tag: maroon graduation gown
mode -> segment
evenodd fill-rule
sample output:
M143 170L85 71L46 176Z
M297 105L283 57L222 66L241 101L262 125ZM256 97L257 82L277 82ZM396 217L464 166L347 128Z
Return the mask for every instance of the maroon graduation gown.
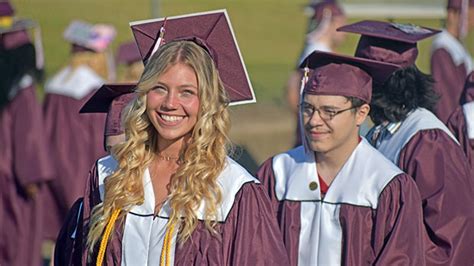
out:
M448 121L447 126L458 140L469 162L471 169L471 177L474 181L474 138L469 138L467 133L466 122L466 118L462 106L457 108L453 114L450 117Z
M0 112L0 187L1 191L0 212L0 265L11 265L15 266L32 265L41 265L41 249L43 225L41 215L48 209L44 209L43 198L44 183L52 178L53 172L48 157L46 138L43 125L43 119L40 105L37 101L35 89L30 76L30 81L24 88L20 89L14 98ZM30 184L38 184L38 191L33 199L27 197L23 188Z
M320 188L314 155L305 153L301 146L267 160L261 167L257 175L266 188L274 207L275 215L278 219L291 265L424 265L422 214L419 193L412 179L385 158L363 139L333 181L323 199L320 193ZM307 184L316 182L316 189L312 190Z
M173 265L288 265L288 261L276 220L273 216L271 204L262 186L252 177L233 161L228 160L231 170L225 170L221 176L227 185L234 186L243 176L245 180L234 194L230 193L223 194L223 202L220 209L228 209L224 219L218 222L216 229L218 234L217 238L210 235L205 227L203 221L199 221L196 229L193 233L190 240L181 245L174 245ZM56 265L85 265L87 260L86 247L82 244L87 234L87 224L89 220L92 208L101 201L101 171L109 171L107 164L111 157L105 157L97 162L90 172L89 180L83 202L78 202L73 206L67 220L60 233L56 247ZM157 239L150 238L150 245L144 241L131 241L129 235L135 235L126 229L134 221L141 225L136 227L130 226L133 232L142 230L148 224L163 218L166 214L165 208L154 218L140 212L146 204L149 190L145 186L145 203L141 206L131 210L124 221L117 223L106 251L105 259L106 265L129 265L123 259L127 260L136 255L136 250L142 251L142 248L150 246L149 250L131 261L138 264L149 263L160 256L161 246L158 247L154 255L152 251L152 242ZM93 264L96 258L97 254L93 255ZM145 231L140 236L147 235ZM142 219L152 219L147 221Z
M469 134L467 130L467 120L469 119L470 123L474 125L474 116L467 110L471 110L474 100L474 72L471 73L466 80L463 93L462 100L463 105L457 108L454 113L450 117L447 126L458 140L466 155L470 163L471 169L471 176L474 180L474 134Z
M472 69L472 61L469 55L460 42L450 35L446 30L434 37L431 58L431 73L435 81L434 88L435 90L441 97L437 105L436 112L437 117L444 123L446 124L449 117L455 110L460 105L460 101L466 77Z
M428 265L472 265L474 261L472 254L472 248L474 244L474 204L465 204L474 202L473 180L469 174L469 166L462 150L448 129L430 112L423 108L419 108L413 112L404 120L399 128L392 136L388 136L377 145L377 149L409 175L413 177L420 192L423 205L424 222L428 236L426 256Z
M50 211L44 214L47 226L45 233L46 238L55 239L69 209L74 202L82 195L86 180L85 178L91 165L101 156L106 155L103 146L105 119L105 114L80 114L79 110L84 104L102 84L102 80L97 77L95 73L85 68L85 74L74 72L68 72L72 77L64 81L60 78L65 70L63 70L49 82L46 85L46 94L44 104L45 122L51 145L51 157L54 158L56 177L54 181L49 184L46 196L46 205ZM79 90L82 94L73 94ZM81 88L78 84L83 84Z

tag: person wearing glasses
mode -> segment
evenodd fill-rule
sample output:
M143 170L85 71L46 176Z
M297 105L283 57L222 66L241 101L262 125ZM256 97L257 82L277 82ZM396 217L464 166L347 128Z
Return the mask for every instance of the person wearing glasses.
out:
M431 76L421 72L415 64L418 53L417 42L439 32L435 30L410 24L397 24L379 21L362 21L337 29L343 31L361 34L355 56L363 58L392 63L401 66L383 83L374 85L370 116L376 125L366 136L374 147L414 179L420 192L423 208L424 223L426 234L425 253L427 265L474 265L473 247L474 243L474 176L470 170L468 161L458 141L445 125L432 111L436 105L437 96L433 87L433 80Z
M397 69L395 65L329 53L314 51L301 65L313 69L300 98L300 117L303 127L303 145L272 157L265 162L258 171L257 176L265 186L273 204L275 214L280 226L291 265L370 265L374 264L387 265L424 265L422 236L423 230L420 196L413 179L388 160L359 135L359 128L369 114L372 86L372 82L380 82Z

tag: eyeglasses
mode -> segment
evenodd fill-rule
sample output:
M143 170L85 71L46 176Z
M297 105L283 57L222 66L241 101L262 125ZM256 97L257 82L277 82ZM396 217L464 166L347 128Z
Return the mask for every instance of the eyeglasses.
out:
M308 103L304 103L300 105L300 109L303 115L303 116L311 118L314 114L316 111L323 120L328 121L332 120L335 116L349 110L355 109L359 107L360 106L353 106L349 108L340 110L335 110L327 108L325 108L319 109Z

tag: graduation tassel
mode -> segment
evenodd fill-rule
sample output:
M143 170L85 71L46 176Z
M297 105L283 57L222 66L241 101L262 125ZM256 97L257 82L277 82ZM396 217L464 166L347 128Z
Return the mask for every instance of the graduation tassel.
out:
M171 251L171 247L174 230L174 224L170 224L165 235L164 241L161 254L160 261L160 266L169 266L170 264Z
M102 266L108 241L109 238L113 227L120 213L120 209L116 209L112 214L106 227L103 237L101 241L99 250L96 262L96 266Z
M158 49L161 45L163 43L164 45L164 36L166 31L165 28L167 20L167 17L165 17L164 22L161 28L160 29L158 38L156 42L150 55L150 59Z
M309 72L309 68L306 66L304 69L304 74L301 81L300 91L299 98L299 111L298 120L300 131L299 133L306 153L310 152L310 149L307 143L304 132L304 126L302 114L301 109L301 107L303 103L303 94L304 88L309 78L308 76Z

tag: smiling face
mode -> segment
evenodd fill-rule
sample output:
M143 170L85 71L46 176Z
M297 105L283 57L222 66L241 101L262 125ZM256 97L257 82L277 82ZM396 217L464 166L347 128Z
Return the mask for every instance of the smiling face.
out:
M312 115L303 114L303 120L306 139L312 151L322 153L327 153L345 147L347 143L358 142L358 131L360 124L362 124L368 114L369 108L366 103L360 107L342 112L336 115L330 120L323 120L316 110ZM306 94L304 97L304 105L311 106L323 112L335 113L335 112L348 109L352 107L351 101L342 96L316 95Z
M158 133L160 139L168 141L177 141L185 137L190 135L197 121L200 103L198 92L198 82L195 71L188 65L181 63L176 63L170 67L158 77L155 86L147 93L146 112L149 119Z

